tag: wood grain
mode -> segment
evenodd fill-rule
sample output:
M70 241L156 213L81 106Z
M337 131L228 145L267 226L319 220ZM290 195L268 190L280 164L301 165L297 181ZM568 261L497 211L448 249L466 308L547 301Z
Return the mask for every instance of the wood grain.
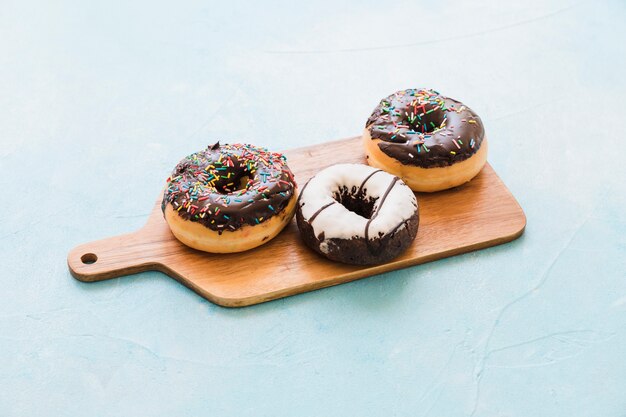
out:
M432 194L417 194L420 211L420 224L416 242L401 256L388 264L366 267L352 266L329 261L311 251L302 243L294 221L272 241L258 248L242 253L221 255L204 253L186 247L174 238L162 216L159 198L145 226L132 233L92 242L77 246L68 254L68 265L73 276L78 280L92 282L149 270L158 270L176 279L210 301L223 306L234 307L246 306L346 282L373 275L500 244L513 240L523 234L526 219L522 209L488 163L478 176L464 186ZM286 151L289 165L301 187L313 174L326 167L338 163L366 163L358 137Z

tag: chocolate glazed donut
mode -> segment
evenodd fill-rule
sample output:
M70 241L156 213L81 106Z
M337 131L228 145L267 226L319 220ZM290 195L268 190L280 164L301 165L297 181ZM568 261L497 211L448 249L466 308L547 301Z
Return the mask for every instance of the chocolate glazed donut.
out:
M470 108L455 100L441 95L434 90L418 89L410 89L397 92L382 100L367 121L366 126L372 138L383 140L378 146L387 155L405 164L419 166L424 168L448 166L468 158L479 150L484 138L484 129L481 119Z
M396 257L410 245L416 236L419 220L417 202L413 193L400 179L381 170L358 164L338 164L325 169L309 180L302 190L297 204L296 219L304 242L316 252L332 260L359 265L366 265L384 263Z
M188 246L208 252L221 253L238 252L256 247L272 239L289 223L295 211L297 189L292 173L286 164L286 158L281 154L246 144L221 145L217 143L207 149L188 156L177 165L167 181L162 202L162 209L165 219L176 238Z
M182 218L199 223L208 228L221 233L226 230L233 231L245 225L256 225L269 219L283 209L294 194L295 186L293 175L286 165L284 155L277 153L271 153L251 145L222 145L218 142L207 149L188 156L177 165L167 183L162 204L163 211L169 202Z
M443 96L434 90L420 89L409 89L396 92L381 101L367 121L364 138L369 164L401 176L414 191L435 191L458 185L472 178L482 167L486 159L486 142L484 126L479 116L465 105L453 99ZM436 168L451 167L468 160L481 152L475 160L448 170ZM442 184L437 184L437 177L442 180Z

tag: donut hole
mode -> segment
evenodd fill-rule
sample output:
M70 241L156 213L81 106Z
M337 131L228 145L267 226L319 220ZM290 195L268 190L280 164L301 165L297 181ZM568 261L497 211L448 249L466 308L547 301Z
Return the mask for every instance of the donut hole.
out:
M251 178L249 175L245 175L240 178L240 180L239 185L237 189L237 190L246 189L248 186L249 181L250 183Z
M333 193L333 197L338 203L342 205L348 210L364 218L369 219L372 217L376 200L365 196L365 194L357 190L355 186L349 189L345 186L343 186Z
M223 194L230 194L247 188L250 181L251 177L249 172L241 172L239 173L234 173L235 175L230 177L226 179L222 179L216 183L215 188L218 193Z
M414 106L409 105L406 110L403 116L403 122L409 126L411 130L421 133L430 133L440 128L445 119L445 113L437 104L426 103L422 105L418 104Z

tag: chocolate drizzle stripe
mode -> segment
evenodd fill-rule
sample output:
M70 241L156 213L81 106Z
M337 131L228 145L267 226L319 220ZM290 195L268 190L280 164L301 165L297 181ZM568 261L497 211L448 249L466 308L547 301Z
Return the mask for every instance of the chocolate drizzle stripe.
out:
M398 229L404 225L405 226L407 225L407 221L402 221L404 222L401 222L391 230L385 234L390 235L392 235L398 231Z
M318 215L324 210L332 205L336 203L336 201L334 201L332 202L327 204L318 209L308 220L309 224L311 224Z
M399 177L394 177L392 181L383 195L375 213L369 219L366 224L364 233L366 242L368 244L368 248L370 248L369 243L369 228L372 221L376 218L380 211L386 199L393 188L399 179Z
M363 190L363 188L367 181L375 174L382 171L381 169L377 169L368 175L363 181L359 188L358 193L359 194L361 194Z

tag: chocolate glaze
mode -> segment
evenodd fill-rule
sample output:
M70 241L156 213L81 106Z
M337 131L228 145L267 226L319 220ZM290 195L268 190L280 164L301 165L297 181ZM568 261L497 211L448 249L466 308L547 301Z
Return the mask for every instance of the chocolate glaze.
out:
M485 136L484 127L479 116L468 107L455 100L441 95L434 90L420 89L408 89L396 92L381 101L367 121L366 126L372 139L380 139L378 146L382 152L404 164L425 168L444 167L467 159L477 152Z
M250 145L238 144L222 145L218 142L205 150L189 155L177 164L167 182L162 203L162 211L170 204L182 218L199 223L212 230L220 232L237 230L245 225L255 225L263 222L282 212L295 193L296 183L283 155Z

